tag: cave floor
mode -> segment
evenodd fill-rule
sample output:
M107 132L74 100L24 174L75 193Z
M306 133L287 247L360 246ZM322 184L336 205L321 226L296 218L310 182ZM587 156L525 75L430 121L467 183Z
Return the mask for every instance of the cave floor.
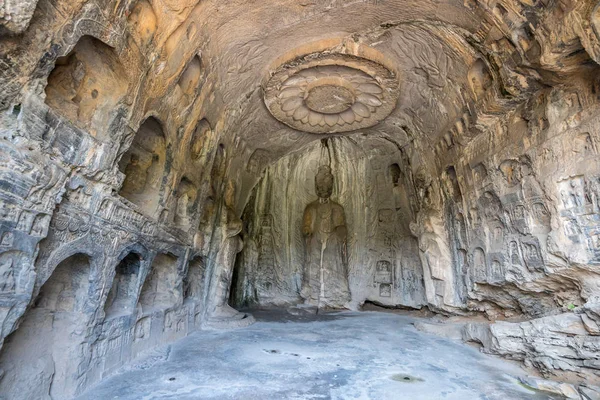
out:
M526 374L518 365L480 353L476 348L451 340L419 332L410 324L416 319L408 316L378 312L342 312L300 317L281 311L253 311L258 323L244 329L227 331L199 331L140 360L87 391L78 399L262 399L405 399L409 400L424 399L483 399L490 400L543 399L556 398L527 390L514 377Z

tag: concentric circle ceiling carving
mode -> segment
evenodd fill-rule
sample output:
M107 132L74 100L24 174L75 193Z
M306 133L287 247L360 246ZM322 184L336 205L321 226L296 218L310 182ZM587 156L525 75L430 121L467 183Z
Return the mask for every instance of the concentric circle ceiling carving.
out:
M295 129L316 134L339 133L372 127L387 117L395 108L399 93L399 83L397 75L379 63L363 58L346 54L316 53L293 61L283 65L274 73L266 85L264 93L265 104L275 118Z

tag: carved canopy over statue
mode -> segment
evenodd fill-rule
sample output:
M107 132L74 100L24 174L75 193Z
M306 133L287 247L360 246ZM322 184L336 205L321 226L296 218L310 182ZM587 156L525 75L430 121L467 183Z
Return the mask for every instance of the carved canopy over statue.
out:
M350 299L350 294L348 284L347 257L347 230L344 211L343 207L330 199L333 188L333 177L330 167L321 165L315 178L316 191L319 199L307 205L304 212L302 230L305 240L305 253L304 272L301 296L305 299L306 303L315 306L343 307Z

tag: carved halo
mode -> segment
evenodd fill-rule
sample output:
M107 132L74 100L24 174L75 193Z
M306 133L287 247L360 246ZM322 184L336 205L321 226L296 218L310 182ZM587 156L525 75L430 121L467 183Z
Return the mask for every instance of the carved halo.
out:
M294 129L318 134L348 132L376 125L390 114L395 107L398 97L399 82L395 74L379 63L363 58L345 54L315 53L283 65L273 75L266 85L264 95L265 103L274 117Z

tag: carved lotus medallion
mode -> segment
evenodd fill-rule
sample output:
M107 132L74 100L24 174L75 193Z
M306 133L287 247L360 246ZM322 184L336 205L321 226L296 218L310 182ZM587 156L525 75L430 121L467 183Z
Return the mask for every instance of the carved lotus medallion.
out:
M396 106L399 83L395 74L381 64L359 57L342 54L313 54L281 66L273 75L265 87L265 103L274 117L294 129L317 134L348 132L376 125L390 114Z

